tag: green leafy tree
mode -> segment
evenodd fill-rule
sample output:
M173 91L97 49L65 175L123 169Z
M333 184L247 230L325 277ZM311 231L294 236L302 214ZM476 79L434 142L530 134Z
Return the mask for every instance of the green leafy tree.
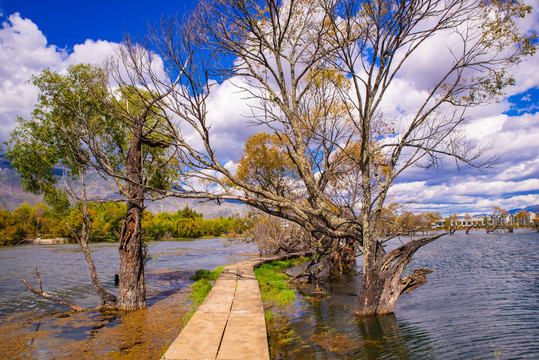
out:
M111 116L103 115L104 106L95 99L106 98L107 90L104 72L88 65L78 65L69 67L67 75L58 74L47 69L33 79L33 83L40 89L38 103L30 119L18 118L18 125L12 133L5 156L21 176L23 188L27 191L44 195L45 200L56 208L69 207L69 196L78 205L81 215L81 226L73 234L78 240L90 268L93 286L100 296L102 307L115 307L116 297L108 292L101 286L88 246L91 229L89 215L85 176L89 166L88 161L91 157L90 146L104 143L112 139L120 140L123 132ZM97 142L93 144L85 143L84 131L90 132ZM72 187L73 180L80 180L82 189L78 194ZM55 171L58 166L63 173L63 187Z
M69 232L64 222L61 214L57 214L47 206L39 202L36 206L32 207L26 203L22 205L12 213L4 210L0 211L0 237L1 241L0 245L13 245L26 242L36 237L46 238L69 237Z
M145 197L152 194L151 189L166 189L171 176L175 173L176 161L170 159L170 153L167 149L166 125L162 120L162 113L147 93L141 93L133 87L120 87L118 91L113 91L108 84L109 74L99 68L84 64L69 66L65 75L46 69L32 80L40 91L38 103L30 119L20 118L9 142L6 156L21 176L25 190L44 195L45 199L56 208L67 207L69 198L78 208L82 217L80 228L73 232L83 250L91 270L93 286L102 298L101 307L118 307L122 309L137 309L145 307L144 262L144 248L142 244L141 221ZM120 233L120 282L118 299L100 286L87 244L92 233L92 221L88 204L90 200L87 191L86 176L89 170L95 171L111 185L111 189L125 198L127 207ZM56 176L56 169L61 169L62 176Z
M202 218L202 214L200 214L190 208L188 207L190 206L186 206L184 209L180 210L178 210L176 214L175 213L176 217L183 218L188 218L193 219Z

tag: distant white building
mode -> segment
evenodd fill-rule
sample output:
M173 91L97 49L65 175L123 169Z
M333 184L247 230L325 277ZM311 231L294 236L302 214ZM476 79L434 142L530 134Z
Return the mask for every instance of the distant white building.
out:
M537 214L528 211L527 216L523 217L516 214L509 214L487 215L467 217L460 216L455 219L450 217L450 223L454 226L465 228L472 226L477 227L483 227L488 224L489 225L505 226L510 225L526 226L531 224L533 220L537 218ZM448 217L438 221L432 225L432 228L441 228L445 227Z
M449 218L451 222L454 226L461 227L468 227L473 225L477 227L481 227L484 226L485 217L484 216L480 216L466 217L461 216L456 219L457 220ZM439 221L434 225L438 228L444 227L446 224L446 219L443 219Z

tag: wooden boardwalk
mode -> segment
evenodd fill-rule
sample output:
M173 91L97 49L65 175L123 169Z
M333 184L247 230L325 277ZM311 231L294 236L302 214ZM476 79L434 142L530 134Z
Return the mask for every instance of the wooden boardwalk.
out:
M271 259L253 259L226 266L207 297L182 331L163 356L162 360L200 360L204 359L235 360L270 360L264 312L257 280L252 268Z

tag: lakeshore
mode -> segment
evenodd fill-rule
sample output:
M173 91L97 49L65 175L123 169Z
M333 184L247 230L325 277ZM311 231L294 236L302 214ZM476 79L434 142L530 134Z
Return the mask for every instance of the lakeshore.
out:
M539 320L538 296L535 285L539 271L539 234L531 231L490 234L480 231L469 232L459 231L454 235L441 238L419 251L411 267L427 266L435 270L429 277L429 282L418 290L402 296L393 315L362 321L355 318L352 312L359 285L357 276L348 276L322 284L316 292L301 287L296 290L297 298L292 305L265 309L273 313L272 325L268 327L271 358L300 360L321 357L329 359L411 358L416 359L476 358L508 359L512 358L533 359L539 356L537 324ZM3 331L0 341L0 358L21 359L31 358L44 359L59 357L91 359L107 357L125 359L160 358L174 341L192 310L192 303L188 297L190 277L201 264L220 261L219 265L204 266L208 269L238 261L226 261L234 256L241 261L248 249L227 247L217 248L216 239L185 242L158 243L148 267L149 309L128 313L104 314L93 312L79 314L67 312L30 294L32 306L23 312L4 314L0 319ZM70 257L76 257L75 245L6 247L0 254L0 261L5 261L6 251L32 250L48 257L61 256L68 266ZM104 265L109 259L104 255L117 253L114 244L94 246L96 257ZM47 278L43 287L52 287L52 278ZM79 288L68 288L66 292L73 296ZM9 306L25 306L24 303L11 302Z

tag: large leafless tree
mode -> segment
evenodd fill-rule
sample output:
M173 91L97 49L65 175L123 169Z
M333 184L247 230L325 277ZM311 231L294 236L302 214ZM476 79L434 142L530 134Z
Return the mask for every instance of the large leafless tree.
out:
M148 50L134 45L128 47L130 59L145 65L157 53L163 61L166 75L158 74L149 66L136 68L138 76L133 84L161 98L160 104L177 127L173 144L178 147L185 169L176 191L162 192L162 196L198 197L217 200L237 199L267 213L295 222L321 243L341 244L340 248L361 250L363 255L363 280L355 311L359 315L392 312L399 296L424 284L429 269L416 269L403 278L403 272L417 250L439 236L417 239L387 253L379 240L382 209L392 184L403 171L414 165L430 167L447 158L473 166L490 166L489 158L483 158L483 150L468 144L459 128L466 119L466 108L490 101L502 93L505 86L512 84L508 69L535 50L530 37L519 34L515 20L529 12L529 8L517 1L457 0L372 1L366 0L216 0L203 2L187 21L170 20L153 29ZM233 172L219 160L208 116L208 100L224 82L231 82L242 92L251 109L250 122L268 136L258 138L259 143L245 152L245 158L271 153L283 156L282 167L268 161L252 161ZM412 68L420 55L433 42L445 44L446 60L440 63L422 93L423 101L399 115L384 116L384 101L403 72ZM352 257L355 251L342 251Z

